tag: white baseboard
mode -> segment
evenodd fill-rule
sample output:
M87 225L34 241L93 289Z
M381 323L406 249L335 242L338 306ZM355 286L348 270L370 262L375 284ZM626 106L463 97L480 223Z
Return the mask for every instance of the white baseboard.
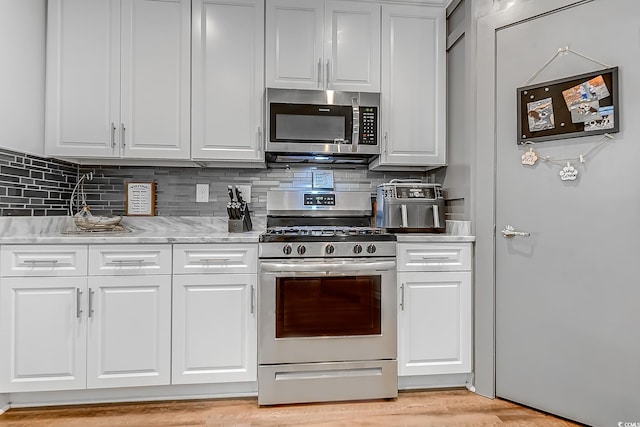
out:
M9 397L8 395L4 394L0 394L0 415L5 412L9 409L11 408Z
M177 385L81 390L13 393L0 395L0 414L11 408L106 403L149 401L203 399L250 397L257 396L257 382L248 382L244 383L212 384ZM473 378L472 374L451 374L447 375L410 376L398 378L398 390L408 390L438 388L468 387Z
M472 378L472 374L456 374L436 375L414 376L400 376L398 379L398 386L399 390L425 389L434 388L443 388L466 387Z
M48 406L86 404L127 402L173 400L207 399L257 396L257 382L248 382L244 383L214 384L178 385L119 388L83 390L10 393L8 407L14 408Z

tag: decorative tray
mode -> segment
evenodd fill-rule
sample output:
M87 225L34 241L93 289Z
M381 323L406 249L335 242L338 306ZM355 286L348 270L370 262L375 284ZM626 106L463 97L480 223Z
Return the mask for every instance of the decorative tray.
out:
M121 231L125 228L120 225L122 217L118 216L107 217L105 216L74 216L73 218L76 226L83 231Z

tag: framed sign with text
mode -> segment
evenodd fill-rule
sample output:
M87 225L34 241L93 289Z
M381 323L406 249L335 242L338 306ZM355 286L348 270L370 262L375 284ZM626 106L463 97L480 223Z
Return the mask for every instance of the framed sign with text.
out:
M155 182L127 182L126 187L126 216L155 216L156 192L156 186Z

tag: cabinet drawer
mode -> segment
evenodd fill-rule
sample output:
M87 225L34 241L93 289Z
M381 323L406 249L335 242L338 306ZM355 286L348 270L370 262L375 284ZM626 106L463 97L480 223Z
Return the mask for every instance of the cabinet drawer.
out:
M6 245L1 248L1 254L0 263L2 276L82 276L87 274L87 246L81 245Z
M171 245L93 245L89 247L89 275L121 275L171 274Z
M186 274L220 272L223 273L257 273L257 244L194 244L188 245L174 245L173 270L175 274Z
M398 253L397 266L398 271L464 271L471 270L471 243L458 243L454 244L440 243L414 243L410 244L398 244L397 249Z

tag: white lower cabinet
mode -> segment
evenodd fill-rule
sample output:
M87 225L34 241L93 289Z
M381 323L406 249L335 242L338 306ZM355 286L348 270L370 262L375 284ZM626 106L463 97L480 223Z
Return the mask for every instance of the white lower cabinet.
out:
M398 243L398 341L398 363L400 376L408 376L470 373L472 368L472 274L470 270L471 243L450 244L426 243L422 244L406 243Z
M171 245L30 246L2 246L2 258L0 292L0 334L3 344L0 348L0 392L47 391L93 388L165 385L170 383L171 317L171 265L166 262L158 266L158 261L171 256ZM56 277L65 271L68 276ZM148 274L149 268L157 274Z
M86 380L86 343L87 321L82 312L81 298L86 295L87 285L87 277L3 277L0 286L0 335L2 342L0 353L0 392L17 392L78 389L85 388Z
M179 384L245 382L257 380L257 326L256 322L257 284L257 244L228 244L204 245L174 245L172 383Z
M87 388L123 387L149 385L170 385L171 311L171 275L155 275L153 276L99 276L89 277L87 316L88 321L87 370Z

